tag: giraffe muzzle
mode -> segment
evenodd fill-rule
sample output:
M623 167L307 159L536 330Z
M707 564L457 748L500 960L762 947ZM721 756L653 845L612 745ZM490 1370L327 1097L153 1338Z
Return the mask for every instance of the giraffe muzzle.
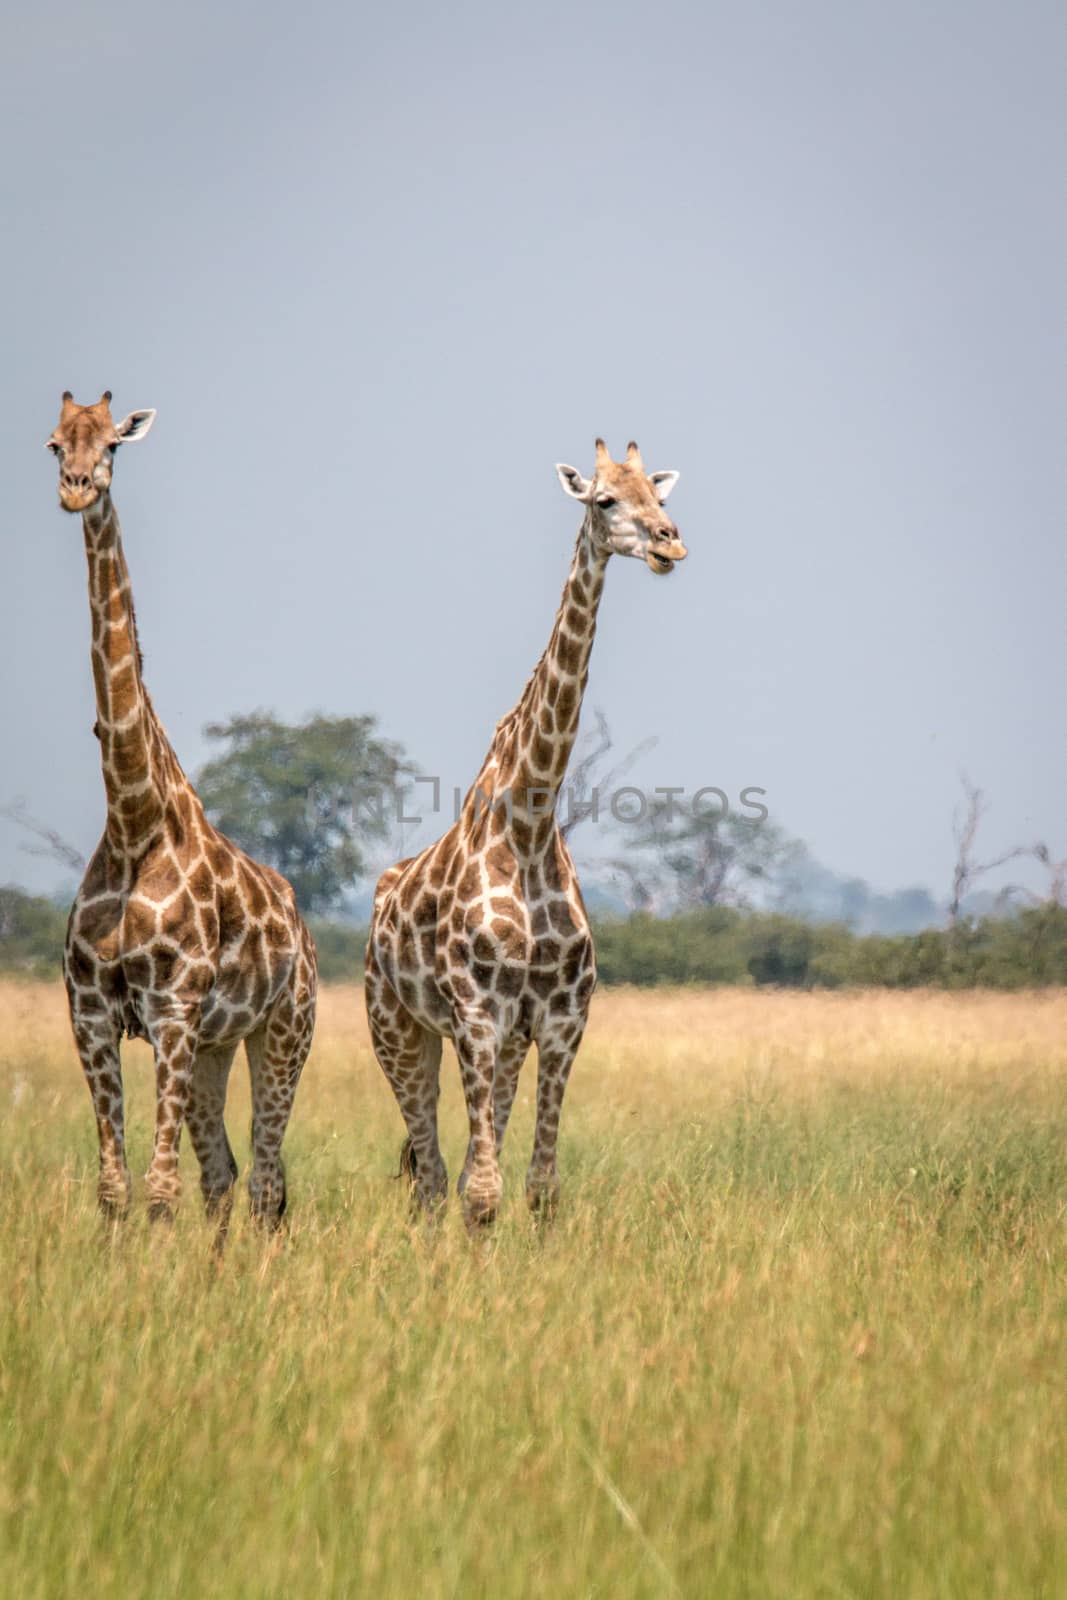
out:
M687 549L680 539L672 538L666 541L658 541L654 547L650 546L646 554L646 562L650 570L657 575L666 575L673 571L675 563L685 559L687 555Z
M99 497L100 490L91 483L87 486L75 486L61 485L59 491L59 498L62 509L70 513L74 514L86 511Z

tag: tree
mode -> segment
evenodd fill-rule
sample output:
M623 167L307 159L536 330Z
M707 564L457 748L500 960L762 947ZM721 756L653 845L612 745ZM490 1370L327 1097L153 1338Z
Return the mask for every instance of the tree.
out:
M61 964L67 918L67 912L46 898L30 895L13 886L0 887L0 971L12 970L52 977L57 973Z
M631 902L639 909L682 910L719 905L746 906L754 897L765 902L767 889L802 848L770 820L731 815L726 804L681 803L669 796L642 800L640 815L628 824L627 855L615 858L613 865L629 881Z
M1057 907L1062 907L1067 897L1067 858L1057 860L1052 855L1047 845L1039 842L1033 849L1034 858L1047 870L1049 883L1048 902Z
M597 707L593 713L595 728L584 735L559 796L558 815L561 834L568 840L577 828L598 814L600 801L610 794L620 778L630 771L633 765L657 744L656 736L646 737L615 765L609 766L606 759L615 745L605 713Z
M952 822L957 849L948 914L950 928L957 928L960 923L964 900L981 878L1010 861L1034 852L1018 846L982 863L975 859L975 845L980 822L988 809L983 792L963 772L961 780L966 802L962 814L957 811ZM1007 898L1010 891L1002 891L1002 901Z
M387 836L394 794L412 769L400 745L377 736L372 716L331 717L313 716L301 725L285 725L268 712L257 712L205 727L205 737L227 748L201 769L196 788L212 822L255 858L273 866L291 882L301 911L311 914L333 910L366 869L364 843Z

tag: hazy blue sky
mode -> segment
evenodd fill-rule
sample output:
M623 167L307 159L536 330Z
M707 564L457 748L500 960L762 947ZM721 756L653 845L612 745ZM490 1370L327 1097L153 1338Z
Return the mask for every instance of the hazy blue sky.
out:
M672 506L692 555L668 582L620 559L609 575L587 703L605 708L622 747L658 733L646 783L765 787L773 815L831 865L888 887L921 880L945 888L960 767L989 791L988 850L1042 835L1064 852L1065 502L1067 11L1053 1L611 5L191 3L130 7L39 2L7 16L0 111L4 174L2 466L5 495L0 802L19 796L88 851L102 824L80 523L57 510L55 465L42 448L66 386L83 402L111 387L116 411L158 407L152 437L119 456L116 489L154 701L187 768L203 759L202 724L240 709L374 711L427 769L464 784L547 639L578 521L553 476L556 459L591 467L593 435L640 441L647 467L681 470ZM0 821L0 878L49 889L63 874L22 854L18 830Z

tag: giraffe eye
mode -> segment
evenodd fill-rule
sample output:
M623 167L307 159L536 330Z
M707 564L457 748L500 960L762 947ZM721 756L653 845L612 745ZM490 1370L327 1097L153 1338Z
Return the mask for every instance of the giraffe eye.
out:
M597 503L600 508L605 510L615 506L617 502L615 498L610 496L598 497Z

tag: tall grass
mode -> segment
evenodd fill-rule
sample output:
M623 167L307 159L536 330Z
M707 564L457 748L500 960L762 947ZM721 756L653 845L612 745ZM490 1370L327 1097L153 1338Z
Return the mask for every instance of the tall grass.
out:
M491 1596L954 1597L1067 1595L1067 1277L1067 996L613 993L598 998L564 1113L562 1214L550 1234L535 1234L522 1210L522 1174L532 1134L532 1062L507 1144L505 1208L489 1244L470 1243L454 1206L434 1236L410 1224L394 1173L402 1125L369 1049L357 990L329 990L287 1144L292 1225L278 1246L265 1245L240 1214L221 1269L214 1264L190 1155L184 1207L173 1230L151 1231L139 1212L112 1238L94 1215L95 1133L57 989L6 985L0 1001L0 1594L35 1600L114 1593L129 1597ZM127 1047L132 1166L145 1169L151 1134L151 1069L144 1047ZM453 1175L465 1145L454 1063L446 1056L443 1119ZM244 1170L247 1086L236 1071L229 1125Z

